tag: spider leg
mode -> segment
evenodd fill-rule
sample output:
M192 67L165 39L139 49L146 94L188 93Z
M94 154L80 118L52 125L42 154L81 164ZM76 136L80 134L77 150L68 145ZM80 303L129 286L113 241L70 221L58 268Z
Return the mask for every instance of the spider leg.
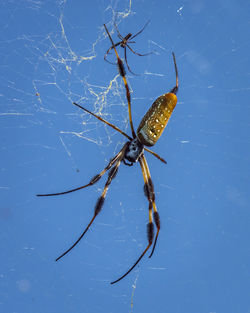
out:
M99 116L95 114L78 104L74 102L72 103L77 106L86 112L90 114L98 119L108 125L114 129L119 132L130 140L132 140L132 138L124 132L121 130L116 126L108 122Z
M167 161L165 160L156 153L149 149L145 147L144 146L144 150L145 150L153 155L161 161L166 164L167 164Z
M104 60L111 64L114 64L115 66L115 63L111 62L108 60L107 61L107 57L109 53L113 48L113 46L111 46L107 51L104 57ZM123 42L121 41L115 44L115 46L117 46L121 44Z
M110 283L113 284L114 284L118 282L128 275L136 266L140 261L146 253L152 244L153 240L153 236L154 230L153 225L154 227L152 220L152 209L149 214L149 223L147 225L147 230L148 242L148 246L146 248L135 263L134 264L126 273L116 280Z
M114 25L117 32L118 38L122 40L123 40L123 37L120 33L117 26L116 21L114 21Z
M136 55L141 56L146 56L151 54L154 52L150 52L145 54L141 54L136 52L127 44L126 46L130 49L130 51Z
M131 39L135 38L137 36L141 33L143 32L143 31L149 23L151 21L149 20L148 20L141 30L136 33L135 35L130 38Z
M103 191L101 195L98 199L95 207L94 214L90 222L85 229L78 239L76 240L72 246L59 256L56 260L57 261L67 254L69 252L76 246L86 233L97 216L100 212L104 203L107 192L110 185L112 181L115 177L118 171L118 169L124 156L125 151L127 147L128 143L126 143L121 150L117 155L116 163L111 169L108 175L108 178L104 187Z
M152 243L153 242L149 242L148 246L147 247L143 252L141 255L132 267L122 276L118 279L110 283L113 284L114 284L118 282L128 275L140 261L143 257L150 247ZM149 236L153 235L153 228L150 227L153 226L153 223L148 222L150 223L147 224L148 240L154 240L152 239L154 238L150 239L152 238Z
M112 39L105 24L104 25L105 29L108 35L111 42L117 58L117 63L120 75L121 75L124 82L125 87L126 91L126 95L128 103L128 109L130 125L133 138L136 138L136 135L134 129L132 120L131 105L131 97L128 85L125 74L125 69L123 63L118 54L116 48Z
M105 61L106 59L106 58L109 53L113 48L113 46L111 46L107 51L104 57Z
M159 214L156 207L155 201L155 197L154 188L150 173L148 165L145 157L143 153L141 157L139 160L142 168L144 168L146 173L146 182L144 177L144 179L145 183L144 188L145 193L148 198L148 201L151 201L152 203L154 213L153 214L155 224L157 228L157 231L151 254L150 254L149 258L151 258L154 252L156 245L160 229L160 219Z
M150 183L150 179L148 176L144 161L143 160L144 156L142 153L142 155L139 159L143 175L145 186L144 184L144 189L148 199L149 203L149 223L147 224L147 228L148 244L146 248L134 264L126 273L116 280L110 283L113 284L118 282L121 280L126 276L133 270L143 257L146 253L152 244L153 243L154 233L154 229L152 212L152 208L154 199L154 195L153 191L151 187L153 183Z
M127 55L126 50L127 52L126 47L124 47L124 56L127 67L130 72L134 75L138 76L138 74L134 73L130 68L127 61ZM127 47L129 47L128 44Z
M54 196L61 195L69 193L85 188L94 184L105 174L107 170L109 170L121 155L121 151L113 158L112 158L108 165L98 174L93 177L89 183L83 186L78 187L73 189L62 192L49 194L38 194L36 195L40 197L43 196Z

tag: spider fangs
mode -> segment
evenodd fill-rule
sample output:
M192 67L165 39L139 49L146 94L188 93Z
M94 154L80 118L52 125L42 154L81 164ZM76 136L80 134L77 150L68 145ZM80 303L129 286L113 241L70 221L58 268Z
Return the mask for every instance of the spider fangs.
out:
M102 209L109 186L116 175L121 162L127 165L131 166L138 161L142 171L144 183L144 192L148 201L149 219L147 226L147 232L148 244L135 263L129 269L126 273L116 280L110 283L113 284L121 280L131 272L140 261L153 243L153 247L149 257L151 257L154 251L160 230L160 218L156 206L154 188L146 158L144 154L144 150L152 154L163 162L166 163L159 155L147 148L154 145L158 140L167 124L177 102L178 80L178 72L174 53L172 53L175 68L176 80L175 87L169 92L164 94L157 98L142 119L135 134L133 125L131 109L131 98L123 63L118 54L114 43L109 33L105 24L104 25L105 29L115 52L117 60L118 69L124 83L128 105L128 111L132 137L124 132L116 126L112 124L78 104L74 102L73 104L111 127L120 133L128 139L119 152L115 155L104 169L98 174L93 177L88 184L69 190L63 192L48 194L39 194L36 196L53 196L67 194L85 188L94 184L99 181L104 174L108 171L108 177L101 195L98 199L95 207L93 216L86 228L70 248L60 255L56 260L57 261L64 256L76 246L86 233ZM158 231L154 238L154 223Z

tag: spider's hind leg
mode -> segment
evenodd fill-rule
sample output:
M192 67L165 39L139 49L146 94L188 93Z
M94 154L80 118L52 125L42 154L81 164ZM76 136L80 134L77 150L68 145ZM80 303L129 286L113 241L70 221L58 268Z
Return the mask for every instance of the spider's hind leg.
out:
M112 284L116 283L123 279L125 277L133 270L143 257L152 245L154 237L154 230L153 217L152 210L155 206L154 201L154 197L153 184L151 179L147 172L149 172L147 166L146 160L144 155L143 152L139 158L139 162L141 166L142 171L145 184L144 186L144 190L149 202L149 221L147 225L147 229L148 245L134 264L126 273L116 280L110 283ZM157 236L159 235L158 234L159 230L157 228ZM157 239L158 238L156 237L154 245L155 247L155 244ZM150 257L153 254L151 253Z
M151 208L151 212L152 210L152 205L154 213L153 214L154 222L157 228L157 232L155 238L155 239L151 253L148 258L151 258L154 252L156 245L160 229L160 217L156 207L155 200L155 195L153 182L151 178L150 172L148 166L144 153L140 159L140 163L142 170L145 184L144 186L144 190L145 194L148 199L149 203L152 203Z

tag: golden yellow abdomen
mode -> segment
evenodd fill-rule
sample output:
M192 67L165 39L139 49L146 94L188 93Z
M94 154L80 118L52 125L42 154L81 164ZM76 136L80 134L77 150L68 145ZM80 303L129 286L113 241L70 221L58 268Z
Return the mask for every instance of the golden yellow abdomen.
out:
M141 121L139 126L137 130L137 136L142 144L146 146L153 146L157 141L160 137L163 131L166 126L171 115L175 107L177 102L177 96L173 93L166 93L156 99Z

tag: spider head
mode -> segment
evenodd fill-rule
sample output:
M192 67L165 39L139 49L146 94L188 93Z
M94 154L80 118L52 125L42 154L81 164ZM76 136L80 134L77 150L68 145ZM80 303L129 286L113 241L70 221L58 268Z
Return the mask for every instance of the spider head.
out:
M125 152L124 159L128 160L128 161L133 163L137 162L139 158L143 151L144 147L142 143L136 138L135 138L131 141L130 141Z
M133 35L131 33L127 34L124 38L123 36L121 43L120 41L120 45L122 48L126 48L128 41L129 43L129 38Z

